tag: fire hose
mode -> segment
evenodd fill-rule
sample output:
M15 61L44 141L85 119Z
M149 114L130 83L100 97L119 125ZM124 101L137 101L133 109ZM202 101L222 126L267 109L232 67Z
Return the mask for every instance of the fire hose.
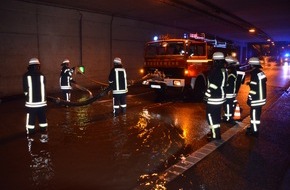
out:
M94 96L92 96L89 98L83 101L77 102L73 102L64 100L59 98L55 98L50 96L47 96L47 100L55 103L59 105L70 106L82 106L90 104L99 99L107 94L109 93L107 92L111 91L111 89L109 86L107 87L101 91L101 92Z
M84 75L83 73L79 71L79 68L78 71L79 72L89 80L90 80L98 84L100 84L106 87L100 91L97 95L93 96L91 92L87 89L75 83L74 85L81 90L86 91L89 93L90 97L87 99L83 101L77 102L67 101L62 99L49 96L46 97L48 101L55 103L59 105L68 106L84 106L92 103L97 100L106 95L112 90L110 86L107 84L93 80ZM147 75L138 80L133 81L133 79L128 86L131 86L139 83L140 82L149 78L152 77L150 74L147 74Z

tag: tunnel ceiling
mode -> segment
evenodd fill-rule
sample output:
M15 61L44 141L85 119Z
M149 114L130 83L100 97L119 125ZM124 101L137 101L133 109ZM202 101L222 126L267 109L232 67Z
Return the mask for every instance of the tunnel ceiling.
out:
M19 0L23 1L60 7L68 8L105 14L149 22L179 28L189 32L200 32L236 42L265 42L269 38L275 42L283 41L290 42L290 2L287 0L224 0ZM254 26L256 33L251 34L247 31Z

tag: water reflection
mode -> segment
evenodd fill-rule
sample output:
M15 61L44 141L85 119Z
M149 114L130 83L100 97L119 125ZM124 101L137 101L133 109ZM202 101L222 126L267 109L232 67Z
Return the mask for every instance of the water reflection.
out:
M81 107L73 107L65 108L64 111L64 118L61 124L62 129L64 134L65 134L68 136L74 135L73 136L78 138L82 138L86 136L87 127L91 124L91 119L89 115L89 106L83 106Z
M138 122L136 126L136 128L138 128L140 132L138 135L139 138L142 138L146 136L147 134L148 138L150 134L150 130L147 129L147 126L150 121L152 117L150 116L148 110L146 109L142 109L144 110L140 113L139 114L139 118ZM146 140L146 137L143 141L143 144Z
M184 108L177 108L179 109L173 112L174 124L175 127L181 129L182 133L180 133L180 138L183 138L186 144L189 145L193 144L194 141L202 139L209 131L207 125L207 123L205 119L205 111L204 107L196 107L196 109Z
M108 130L109 139L111 139L112 140L114 149L113 154L114 154L113 158L116 160L126 160L130 157L131 153L126 150L125 146L128 140L128 136L125 131L126 123L126 115L121 115L123 116L115 117L114 117L112 121L112 125L109 131Z
M143 109L142 112L139 113L139 118L137 124L133 127L136 128L138 130L138 134L137 137L142 140L141 147L150 148L151 146L152 150L156 145L157 148L158 144L156 144L152 143L155 135L156 136L158 133L160 136L161 137L157 139L160 140L160 138L165 138L166 134L164 134L162 130L158 130L161 129L164 127L163 122L161 119L160 115L158 114L152 113L154 112L149 113L148 109ZM150 125L148 124L152 121L151 120L153 121Z
M77 107L76 110L76 127L77 125L79 130L78 135L78 137L81 138L85 136L86 134L86 130L87 126L90 121L90 118L88 112L89 106L84 106L82 107Z
M166 185L166 179L161 176L160 176L156 173L152 173L154 174L147 174L141 175L139 179L140 183L140 187L141 186L143 190L166 190L165 183Z
M185 147L184 138L184 133L182 129L175 125L176 120L172 119L172 117L161 117L164 116L158 113L151 112L147 109L143 109L139 114L139 118L137 123L134 127L138 130L137 137L142 142L136 146L140 149L136 150L141 153L144 153L143 157L149 157L144 160L148 160L147 165L144 171L148 172L140 175L138 181L141 189L165 189L165 179L158 175L159 170L164 170L162 169L167 168L170 161L179 159L178 152Z
M40 189L49 188L51 184L50 183L55 175L51 155L48 149L47 141L42 140L44 139L39 139L35 137L28 136L27 138L28 148L28 152L31 158L30 168L31 170L31 178L32 186L36 188L36 189Z

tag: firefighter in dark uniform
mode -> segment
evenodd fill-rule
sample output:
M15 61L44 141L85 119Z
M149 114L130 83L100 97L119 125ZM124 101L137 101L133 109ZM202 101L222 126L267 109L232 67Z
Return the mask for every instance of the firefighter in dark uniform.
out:
M123 114L127 113L126 112L127 103L126 102L126 95L128 91L127 84L127 76L125 68L123 68L122 62L120 58L118 57L116 57L113 62L114 62L114 68L111 69L109 76L109 86L111 87L113 96L113 112L114 116L118 116L118 114L122 111Z
M225 67L225 63L224 54L221 52L215 52L212 57L213 61L213 66L209 73L208 77L208 81L207 90L205 93L205 99L207 103L206 108L206 115L207 121L209 125L210 131L210 135L209 133L208 137L210 140L221 139L220 125L221 119L221 112L222 106L225 101L225 88L227 80L227 73Z
M234 114L234 110L236 105L236 89L237 75L236 64L238 63L237 59L231 56L227 56L225 59L227 63L227 73L228 75L227 82L225 90L226 94L226 101L223 105L224 113L223 121L226 122L233 124L237 124L236 123L233 118Z
M241 64L238 62L237 62L236 66L237 74L236 89L236 93L237 95L242 84L244 84L245 78L245 74L246 74L244 70L241 69L239 65Z
M75 67L71 68L69 67L70 61L67 59L65 59L61 65L62 67L61 71L60 78L59 82L60 86L63 96L66 101L70 101L71 97L71 92L72 88L71 84L75 82L72 77Z
M253 57L249 59L249 63L253 68L250 73L250 82L248 83L250 87L250 90L248 96L247 103L250 107L250 119L251 117L250 125L246 130L246 134L256 136L258 136L258 129L261 123L260 118L262 110L262 105L263 107L266 103L266 86L267 78L263 71L260 69L263 67L261 67L259 59L257 57Z
M46 99L46 79L44 75L40 72L40 63L38 59L36 58L32 58L29 62L28 70L23 76L23 90L26 97L26 101L25 106L27 108L26 121L26 126L27 134L34 134L35 132L35 127L36 117L38 117L38 121L41 133L46 133L48 124L47 122L46 113L47 102Z
M236 88L236 95L237 97L240 88L243 83L244 85L245 79L246 72L242 69L241 70L240 64L241 63L237 62L236 67L237 73ZM235 102L234 109L235 110L238 103L237 99ZM240 106L240 111L241 113L243 109Z

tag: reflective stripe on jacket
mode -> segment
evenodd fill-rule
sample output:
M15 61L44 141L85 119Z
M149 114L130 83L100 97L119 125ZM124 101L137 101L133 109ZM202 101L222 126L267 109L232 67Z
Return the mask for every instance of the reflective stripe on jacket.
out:
M265 74L259 68L255 68L255 69L251 71L251 75L250 84L249 82L250 89L248 97L248 101L249 101L251 106L262 106L266 104L266 84L267 78Z
M46 106L47 104L46 98L45 81L46 80L44 76L39 72L33 71L28 71L23 77L23 87L24 93L26 97L26 101L25 106L28 107L34 108Z
M116 67L112 69L109 76L109 84L112 88L113 92L113 94L123 94L128 92L127 83L127 79L126 70L124 68L120 67Z

